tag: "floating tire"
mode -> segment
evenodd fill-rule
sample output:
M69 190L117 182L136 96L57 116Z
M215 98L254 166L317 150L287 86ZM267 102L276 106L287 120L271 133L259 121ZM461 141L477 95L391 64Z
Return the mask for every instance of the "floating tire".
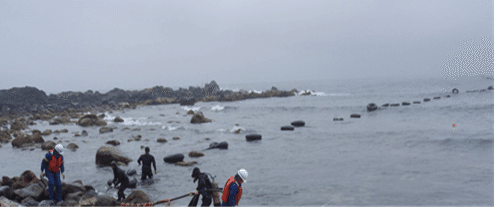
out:
M389 103L385 103L387 104L383 104L382 107L388 107L389 105Z
M350 117L353 118L359 118L362 116L358 114L351 114Z
M301 127L305 126L305 122L300 120L299 121L295 121L291 123L292 126L297 127Z
M418 101L413 101L413 104L420 104L422 102Z
M390 106L394 107L399 106L401 105L398 103L392 103L394 104L390 104Z
M176 155L171 155L164 158L164 161L167 163L174 163L178 162L183 161L184 157L184 155L182 154L174 154Z
M459 93L459 90L455 88L452 90L452 93L456 94Z
M294 130L294 127L292 126L282 126L281 129L283 131L290 131Z
M339 118L333 118L333 121L339 121Z
M254 141L261 140L262 138L262 136L258 134L249 134L251 135L247 135L245 136L247 141Z
M213 148L224 149L228 149L228 144L227 142L223 142L217 143L218 142L213 142L212 144L211 142L209 149L215 149Z
M424 101L425 102L429 102L430 100L430 98L424 98L423 102Z
M407 106L411 104L408 102L402 102L402 106Z
M378 108L374 103L370 103L369 105L368 103L367 110L369 112L370 112L378 110Z
M490 86L486 89L491 90L495 89L492 87L494 86Z
M344 121L344 119L343 118L339 118L339 121Z
M440 99L440 97L435 97L432 99Z
M126 176L132 176L138 173L136 171L135 169L129 169L126 174L128 175Z

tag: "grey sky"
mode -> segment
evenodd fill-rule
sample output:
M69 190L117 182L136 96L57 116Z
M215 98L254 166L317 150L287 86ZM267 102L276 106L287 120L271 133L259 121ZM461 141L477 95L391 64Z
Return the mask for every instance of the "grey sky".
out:
M142 89L158 85L177 87L197 86L215 79L220 85L225 84L286 81L320 79L358 78L390 76L442 77L442 65L458 51L462 41L480 42L481 38L488 38L493 44L494 28L494 6L492 0L378 0L321 0L267 0L169 1L38 1L0 0L0 70L2 79L0 89L28 86L34 86L47 92L99 90L108 90L117 87L129 90Z

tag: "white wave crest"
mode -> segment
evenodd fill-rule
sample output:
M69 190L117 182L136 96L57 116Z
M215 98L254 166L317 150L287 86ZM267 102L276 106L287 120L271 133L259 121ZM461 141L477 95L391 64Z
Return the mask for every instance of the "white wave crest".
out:
M215 106L214 106L210 109L214 111L219 111L224 109L226 107L218 105L217 105Z

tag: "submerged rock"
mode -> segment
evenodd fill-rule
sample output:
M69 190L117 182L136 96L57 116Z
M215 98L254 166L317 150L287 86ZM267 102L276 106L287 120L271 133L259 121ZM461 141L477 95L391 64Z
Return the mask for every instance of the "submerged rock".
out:
M198 111L198 113L195 113L192 117L190 122L194 124L199 123L203 123L212 122L212 120L208 118L205 117L202 112Z
M95 162L97 165L104 166L109 166L112 161L121 162L125 163L126 165L133 160L129 158L125 156L124 156L120 150L112 146L102 146L97 150Z

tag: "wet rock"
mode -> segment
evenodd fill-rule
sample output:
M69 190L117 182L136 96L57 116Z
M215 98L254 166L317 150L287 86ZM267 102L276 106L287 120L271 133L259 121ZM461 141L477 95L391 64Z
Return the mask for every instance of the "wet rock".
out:
M197 99L191 98L193 99L182 100L179 102L181 106L193 106L195 104L196 100Z
M61 132L59 130L55 130L54 132L53 130L53 133L58 134Z
M80 137L81 136L79 132L77 130L74 135L74 137Z
M28 198L24 198L21 202L22 205L28 207L34 207L39 205L39 202L35 200L31 197L26 197Z
M103 120L106 116L105 114L99 114L101 115L97 116L99 120Z
M29 137L17 137L19 138L15 138L11 143L13 147L19 148L27 146L31 146L35 144L34 143Z
M104 166L109 166L112 161L121 162L125 163L126 165L133 160L123 155L121 151L118 149L112 146L101 146L98 150L96 154L96 158L95 162L97 165Z
M72 207L77 205L78 203L77 201L70 199L72 200L65 200L56 204L56 206L61 207Z
M116 119L112 120L117 123L122 122L124 122L124 120L118 116L114 118Z
M218 142L213 142L210 144L208 149L216 149L214 148L223 149L228 149L228 143L224 141L225 142L216 143ZM246 139L249 141L254 140L261 140L261 135L257 134L253 134L249 135L246 135Z
M164 143L168 141L164 138L159 138L158 137L157 142Z
M13 182L8 176L3 176L2 179L2 184L0 185L5 186L9 186L9 188L12 186Z
M27 170L23 172L19 178L15 180L12 186L12 189L16 190L17 189L21 189L26 187L32 183L36 183L40 181L39 180L34 172L29 170Z
M235 134L239 134L242 130L243 129L238 129L234 131Z
M113 132L113 129L110 127L102 127L102 129L101 127L99 131L100 133L101 134L106 133Z
M95 125L98 126L106 126L107 124L107 122L103 120L98 120Z
M131 194L126 197L122 202L124 203L135 204L140 204L153 202L149 196L144 192L140 190L134 190Z
M37 135L34 135L30 136L31 140L35 143L44 143L45 141L41 135L35 134Z
M42 194L43 194L44 188L39 185L40 184L34 183L25 187L25 188L14 190L14 192L20 199L24 199L28 197L30 197L34 199L39 200Z
M80 192L80 196L82 196L86 191L85 187L81 184L76 184L78 183L72 184L68 184L64 182L62 182L62 197L64 200L68 198L66 197L72 194Z
M176 154L174 155L170 155L164 158L164 161L167 163L175 163L181 161L183 161L184 157L184 155L182 154Z
M107 141L106 144L109 144L115 146L120 145L120 142L117 140L109 140L111 141Z
M432 99L440 99L440 97L435 97Z
M0 142L3 143L7 143L11 140L12 140L11 134L7 131L1 131L0 129Z
M54 202L51 200L45 200L41 201L38 205L38 207L49 207L54 206Z
M126 127L122 129L122 131L129 130L131 129L128 127Z
M70 150L74 151L80 147L76 144L74 143L69 143L66 148Z
M431 100L428 98L424 98L424 100L422 101L427 102Z
M141 129L139 128L136 128L132 129L132 131L141 131Z
M194 113L194 111L193 110L189 110L187 113L187 115L193 115Z
M45 131L41 133L41 135L46 136L50 135L51 133L52 135L52 130L50 129L49 129L45 130Z
M88 136L88 132L85 130L83 130L81 134L81 136Z
M0 205L8 207L20 207L21 205L20 203L10 200L3 196L1 196L0 199Z
M389 105L389 103L385 103L387 104L383 104L382 107L388 107Z
M195 113L192 117L190 122L194 124L199 123L203 123L212 122L212 120L208 118L205 117L202 112L198 111L198 113Z
M188 156L191 157L201 157L205 155L205 154L199 151L192 151L188 153Z
M186 162L180 161L182 162L176 162L175 165L186 167L188 166L192 166L196 164L199 164L195 161Z
M87 127L95 125L98 120L98 117L94 114L87 114L80 118L76 124L80 126Z
M21 121L15 120L17 121L13 121L10 125L11 125L10 129L13 130L22 130L28 127L27 126L27 125L21 122Z
M68 130L66 129L62 129L61 128L60 133L68 133Z
M10 199L12 199L16 196L15 195L13 191L10 187L11 186L5 185L0 187L0 196L4 196Z
M180 140L182 138L178 137L173 137L173 140Z
M114 198L110 196L104 195L97 195L99 196L92 197L85 199L81 198L81 199L78 204L78 206L98 206L102 207L107 206L117 206L117 199Z
M44 150L49 150L54 149L54 148L56 144L54 141L49 140L47 141L46 141L42 144L41 149Z

